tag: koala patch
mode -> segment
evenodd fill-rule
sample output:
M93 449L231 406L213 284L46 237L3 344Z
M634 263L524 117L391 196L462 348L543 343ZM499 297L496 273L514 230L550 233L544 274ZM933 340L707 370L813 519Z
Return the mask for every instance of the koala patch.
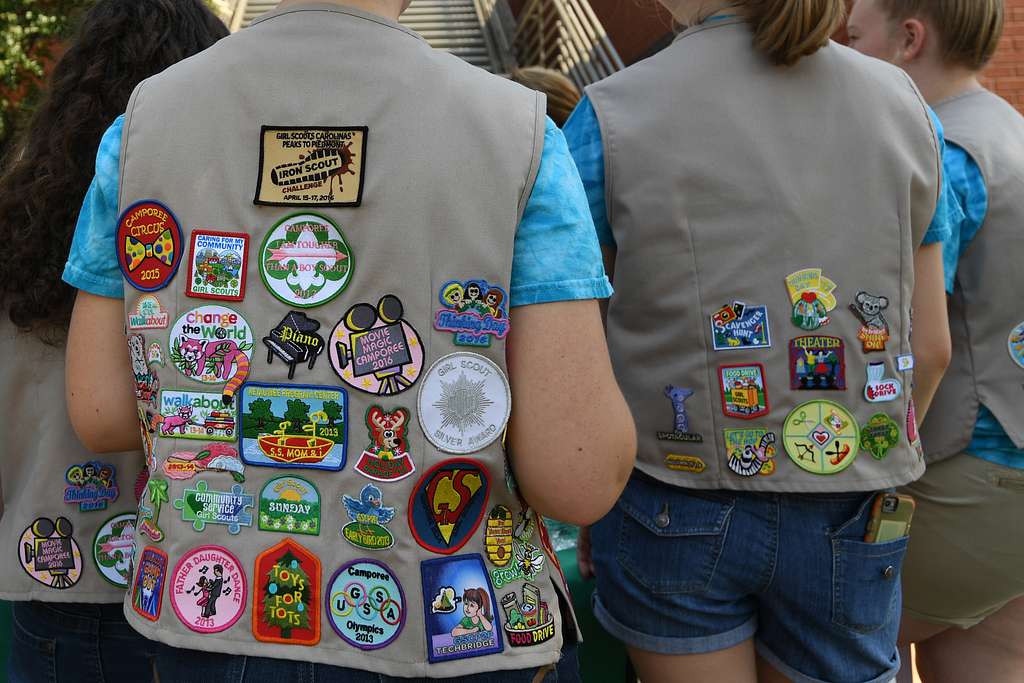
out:
M864 291L859 291L850 307L854 314L861 320L862 325L857 337L862 343L864 352L883 351L890 336L888 324L883 314L890 304L887 297L870 294Z

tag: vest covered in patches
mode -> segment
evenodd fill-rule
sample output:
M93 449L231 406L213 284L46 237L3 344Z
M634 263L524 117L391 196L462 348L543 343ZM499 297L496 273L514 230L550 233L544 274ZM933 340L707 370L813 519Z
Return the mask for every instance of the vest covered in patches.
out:
M141 503L135 578L125 606L131 624L149 638L184 648L315 662L408 677L452 677L493 670L538 668L557 662L562 642L561 577L541 523L521 502L507 473L502 438L511 403L504 354L509 325L508 292L515 231L534 182L544 139L544 98L429 47L421 38L392 21L337 6L319 5L281 10L138 86L128 109L123 143L118 253L126 279L128 319L143 309L167 312L166 328L140 331L139 348L162 347L166 368L133 358L142 408L151 413L153 478Z
M970 442L981 403L992 412L1017 447L1024 448L1024 308L1020 302L1020 292L1024 290L1024 270L1020 266L1020 255L1024 242L1024 118L1003 99L986 90L978 90L949 100L935 107L949 141L963 148L978 163L988 191L989 206L983 226L959 259L954 293L949 299L949 318L953 348L953 357L922 427L922 439L928 461L938 461L962 452Z
M931 218L938 193L939 163L936 141L921 97L904 73L833 43L790 68L776 68L753 49L750 30L742 19L698 26L680 35L668 49L587 89L600 121L606 160L607 210L618 248L607 326L613 364L638 426L638 468L656 479L686 488L803 492L875 490L917 479L925 466L912 445L916 429L907 430L912 374L897 368L911 366L909 341L914 253Z
M143 459L139 452L97 455L86 450L72 430L66 409L64 347L46 345L33 333L20 332L3 313L0 330L6 360L0 364L0 386L6 402L0 421L0 479L4 512L0 521L0 542L5 550L0 556L4 579L0 587L0 600L78 603L120 603L129 584L137 498L134 494Z

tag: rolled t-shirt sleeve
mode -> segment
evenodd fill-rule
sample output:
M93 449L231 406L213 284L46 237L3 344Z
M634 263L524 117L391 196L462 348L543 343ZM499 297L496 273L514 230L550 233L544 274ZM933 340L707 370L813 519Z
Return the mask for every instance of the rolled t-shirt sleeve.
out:
M564 301L608 298L613 291L604 270L602 257L583 185L562 133L549 117L546 122L544 148L536 180L515 237L510 288L510 306L517 306Z
M118 117L103 136L97 152L96 173L87 192L77 221L70 251L62 277L65 282L75 288L96 295L111 298L123 298L123 281L116 255L115 238L118 213L118 198L120 151L123 117Z

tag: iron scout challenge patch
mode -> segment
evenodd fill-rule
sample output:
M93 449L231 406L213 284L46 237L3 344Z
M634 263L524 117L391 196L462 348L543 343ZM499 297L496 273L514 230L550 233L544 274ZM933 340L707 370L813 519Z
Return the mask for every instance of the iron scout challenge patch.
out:
M319 127L263 126L260 133L260 155L255 204L274 206L313 206L332 207L359 206L362 198L368 131L366 126L348 127Z

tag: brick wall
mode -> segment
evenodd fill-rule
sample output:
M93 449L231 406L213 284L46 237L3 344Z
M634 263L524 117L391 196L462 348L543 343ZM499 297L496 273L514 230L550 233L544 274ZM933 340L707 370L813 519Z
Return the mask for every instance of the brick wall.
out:
M985 85L1006 99L1020 111L1024 113L1024 0L1006 0L1006 26L999 50L985 73Z

